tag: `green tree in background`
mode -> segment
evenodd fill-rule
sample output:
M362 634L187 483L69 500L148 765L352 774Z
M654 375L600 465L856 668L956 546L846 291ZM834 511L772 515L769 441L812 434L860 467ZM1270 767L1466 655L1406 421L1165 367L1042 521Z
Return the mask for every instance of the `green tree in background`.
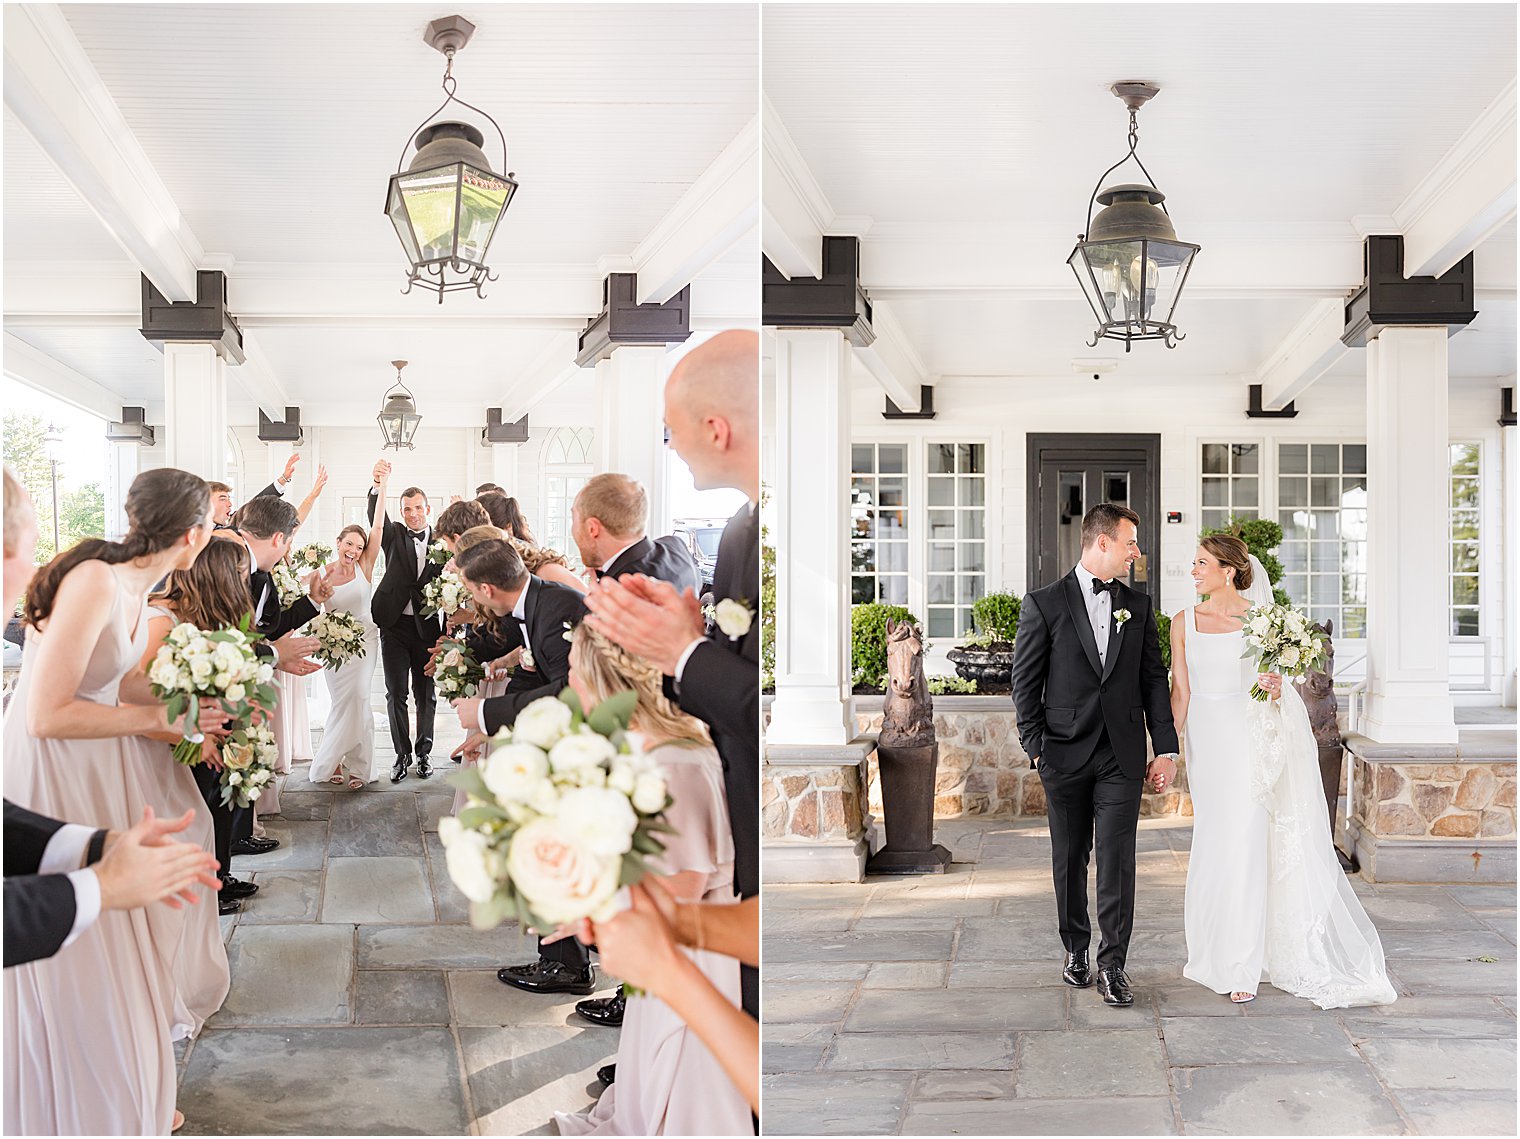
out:
M41 415L9 411L4 417L3 461L12 467L33 501L37 519L38 537L36 561L40 564L52 558L57 551L53 544L51 467L46 450L47 422ZM83 538L104 535L104 498L100 484L93 482L66 492L59 490L59 527L61 544L65 549Z

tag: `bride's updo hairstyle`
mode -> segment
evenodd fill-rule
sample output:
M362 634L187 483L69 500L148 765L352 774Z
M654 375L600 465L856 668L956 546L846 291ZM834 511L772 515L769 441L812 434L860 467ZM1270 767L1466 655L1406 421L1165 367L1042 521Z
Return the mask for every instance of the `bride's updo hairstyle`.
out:
M1233 570L1231 581L1235 589L1242 592L1251 587L1253 576L1248 548L1241 539L1227 534L1214 534L1201 539L1200 546L1211 554L1225 570Z
M349 524L342 529L335 540L335 545L340 544L347 535L351 533L357 534L361 541L367 544L370 531L365 527L358 524Z
M570 663L579 681L598 704L621 691L634 691L638 700L635 716L639 730L670 739L686 738L705 744L710 742L709 730L702 722L683 712L663 694L663 674L658 667L618 646L604 635L582 622L576 626L571 639Z
M132 482L124 502L129 531L120 542L88 537L54 558L41 569L27 592L25 608L26 622L36 629L51 614L57 590L65 575L82 562L96 560L115 565L158 554L172 547L190 530L206 524L211 516L210 487L206 480L188 472L172 468L161 468L142 472Z

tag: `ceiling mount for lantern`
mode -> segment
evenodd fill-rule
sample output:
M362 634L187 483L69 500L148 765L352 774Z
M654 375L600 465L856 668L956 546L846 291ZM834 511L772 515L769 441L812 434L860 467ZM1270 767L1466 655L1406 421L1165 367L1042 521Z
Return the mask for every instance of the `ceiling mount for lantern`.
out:
M1158 85L1141 81L1116 82L1109 90L1129 108L1129 152L1100 176L1089 203L1086 228L1068 260L1100 324L1089 346L1105 338L1123 341L1127 353L1136 340L1161 340L1170 348L1183 337L1173 322L1174 309L1199 245L1178 241L1164 203L1165 199L1136 153L1138 142L1137 111L1159 92ZM1103 187L1104 179L1132 158L1147 181ZM1105 207L1095 217L1092 210L1097 203Z
M484 262L489 244L518 186L513 173L496 174L482 148L486 135L471 124L453 120L433 121L453 102L484 117L495 129L502 147L501 168L507 165L506 143L500 127L488 113L455 97L457 81L451 73L455 54L469 42L476 26L457 14L430 22L423 41L447 58L442 86L448 97L409 137L388 188L386 210L412 266L404 293L416 285L435 291L441 304L445 292L471 288L481 297L485 282L497 279ZM414 138L418 150L404 173L400 167Z
M400 374L409 361L394 359L391 363L396 370L396 380L383 397L383 404L377 419L385 440L384 449L414 449L414 437L421 418L417 411L414 396L402 382Z

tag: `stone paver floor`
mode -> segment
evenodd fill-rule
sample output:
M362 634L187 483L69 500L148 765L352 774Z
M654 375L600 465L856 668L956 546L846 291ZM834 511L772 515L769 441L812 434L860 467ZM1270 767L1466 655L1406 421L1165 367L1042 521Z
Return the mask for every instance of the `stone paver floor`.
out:
M1355 885L1379 929L1400 1000L1382 1008L1323 1011L1266 985L1252 1004L1236 1006L1184 978L1183 894L1191 830L1186 821L1142 820L1138 843L1137 913L1128 969L1138 997L1133 1009L1110 1009L1093 990L1062 985L1050 879L1048 833L1040 820L942 823L938 834L957 859L944 877L870 878L862 885L766 886L764 951L764 1129L767 1134L1488 1134L1516 1135L1516 912L1513 886Z
M375 702L386 775L362 792L307 782L307 765L298 766L285 783L281 815L266 820L267 834L282 840L281 849L266 855L234 858L234 872L262 886L241 914L222 918L233 983L225 1005L194 1042L180 1045L180 1108L188 1118L183 1134L554 1134L552 1112L588 1109L599 1089L593 1073L616 1055L618 1031L589 1026L572 1012L576 997L536 997L509 989L494 978L496 967L535 959L535 942L512 925L481 933L469 927L466 903L448 879L436 822L452 805L448 753L463 738L452 712L439 709L434 777L392 785L382 691Z

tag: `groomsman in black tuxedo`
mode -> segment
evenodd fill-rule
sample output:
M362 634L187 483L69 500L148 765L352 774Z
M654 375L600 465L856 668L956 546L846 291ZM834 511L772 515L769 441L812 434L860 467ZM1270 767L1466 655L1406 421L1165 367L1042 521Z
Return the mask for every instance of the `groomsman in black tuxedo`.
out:
M1122 1007L1134 1003L1125 967L1133 920L1136 860L1135 843L1143 785L1148 775L1163 785L1175 778L1178 745L1152 599L1121 581L1140 552L1137 541L1138 514L1125 507L1103 502L1088 511L1082 522L1083 551L1079 564L1054 584L1030 592L1021 604L1011 685L1022 746L1038 771L1046 795L1059 933L1066 953L1062 977L1072 987L1091 986L1094 977L1088 960L1091 932L1087 901L1087 867L1096 840L1098 917L1101 939L1096 958L1098 988L1105 1004ZM1147 727L1157 757L1147 764Z
M685 356L673 371L665 389L665 417L673 446L690 468L697 489L731 487L743 491L749 500L726 525L714 574L713 597L718 617L707 629L693 588L681 593L669 585L641 576L605 579L587 596L588 620L618 644L660 666L666 674L666 691L682 709L707 723L724 765L727 802L735 848L735 889L742 898L759 892L759 476L758 335L737 329L719 334ZM758 1017L758 972L745 965L741 969L744 1010Z
M428 560L427 553L432 537L429 500L421 488L409 487L401 493L402 522L386 518L381 541L387 569L372 598L372 617L381 632L381 660L386 686L389 724L396 760L390 781L397 784L408 775L415 753L417 778L426 779L433 773L430 762L436 710L436 694L431 677L425 674L430 650L444 631L443 615L424 616L422 589L442 572L442 565ZM368 516L372 525L377 509L384 511L378 492L384 474L388 474L391 466L382 459L374 468L374 483L369 491ZM416 705L415 751L408 718L408 687Z

